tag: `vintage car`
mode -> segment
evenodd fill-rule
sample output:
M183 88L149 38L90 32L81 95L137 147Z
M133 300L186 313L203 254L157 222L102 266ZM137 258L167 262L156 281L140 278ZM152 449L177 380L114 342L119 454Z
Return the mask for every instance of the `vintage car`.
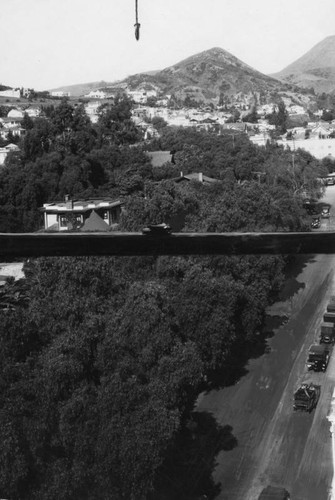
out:
M312 218L311 227L313 229L321 228L320 227L321 225L321 221L320 216L315 216Z
M171 228L168 224L164 223L160 223L162 224L151 224L146 227L142 229L142 233L146 235L150 235L157 236L166 235L171 233Z
M326 206L322 208L321 215L322 218L329 218L330 216L330 207Z

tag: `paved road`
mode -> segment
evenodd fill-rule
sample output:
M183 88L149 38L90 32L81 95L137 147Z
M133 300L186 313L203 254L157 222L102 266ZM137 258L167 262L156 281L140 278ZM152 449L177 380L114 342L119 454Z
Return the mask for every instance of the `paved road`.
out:
M308 348L318 337L323 314L330 296L335 294L335 255L303 256L296 270L296 274L287 284L286 297L269 309L269 324L277 322L278 318L290 318L278 328L273 330L275 334L269 341L270 352L255 360L250 361L247 374L234 386L202 394L198 402L198 409L212 413L220 425L232 425L232 432L238 441L238 446L230 451L223 451L217 457L217 465L213 473L214 480L221 485L221 493L217 496L217 500L256 500L262 488L269 484L287 487L294 500L327 500L333 473L330 426L326 418L335 382L335 350L326 373L307 372L305 365ZM303 381L314 381L322 386L321 395L317 409L311 414L292 412L292 395L296 387ZM324 219L319 230L335 229L335 185L328 188L323 202L332 204L330 220Z

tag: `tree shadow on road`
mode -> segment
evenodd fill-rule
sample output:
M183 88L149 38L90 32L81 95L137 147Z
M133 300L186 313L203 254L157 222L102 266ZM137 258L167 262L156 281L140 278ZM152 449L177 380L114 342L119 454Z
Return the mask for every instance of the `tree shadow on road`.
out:
M221 492L221 485L214 483L212 476L218 454L223 451L229 451L236 447L238 443L232 432L231 425L219 426L212 415L206 412L192 412L182 431L178 434L163 463L158 473L154 492L147 500L192 500L213 499Z
M287 257L287 264L285 270L285 282L276 299L276 301L285 301L289 299L299 292L299 290L305 288L305 284L301 282L298 282L296 278L300 275L305 267L309 264L315 261L315 255L307 255L300 254L296 255Z

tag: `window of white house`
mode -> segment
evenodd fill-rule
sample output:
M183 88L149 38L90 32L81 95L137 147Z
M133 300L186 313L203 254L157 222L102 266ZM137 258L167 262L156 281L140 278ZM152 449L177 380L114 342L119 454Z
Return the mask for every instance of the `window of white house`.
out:
M67 227L68 223L67 218L65 216L61 215L59 218L59 221L60 227Z

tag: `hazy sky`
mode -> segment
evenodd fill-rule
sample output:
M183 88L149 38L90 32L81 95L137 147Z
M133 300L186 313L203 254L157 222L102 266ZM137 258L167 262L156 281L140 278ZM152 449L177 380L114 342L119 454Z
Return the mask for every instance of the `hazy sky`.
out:
M134 35L135 11L135 0L0 0L1 14L1 24L0 83L12 86L32 87L40 91L67 85L92 82L101 80L114 81L135 73L165 68L195 54L214 47L223 48L254 68L267 74L279 71L302 55L327 36L335 34L335 0L139 0L140 41L136 41Z

